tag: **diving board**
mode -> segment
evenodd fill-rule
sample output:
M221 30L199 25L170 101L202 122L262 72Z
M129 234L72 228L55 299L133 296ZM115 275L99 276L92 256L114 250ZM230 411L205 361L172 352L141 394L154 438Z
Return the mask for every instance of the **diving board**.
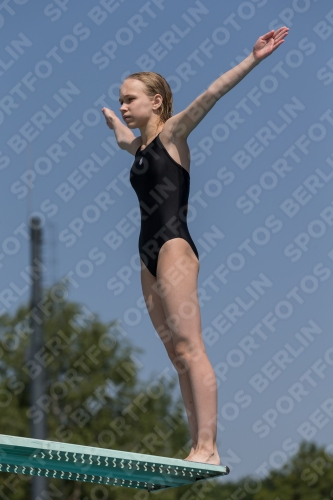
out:
M73 480L108 485L142 489L146 489L150 492L192 484L207 479L228 474L230 469L226 466L219 466L202 463L164 457L119 451L52 441L17 437L0 434L0 472L6 472Z

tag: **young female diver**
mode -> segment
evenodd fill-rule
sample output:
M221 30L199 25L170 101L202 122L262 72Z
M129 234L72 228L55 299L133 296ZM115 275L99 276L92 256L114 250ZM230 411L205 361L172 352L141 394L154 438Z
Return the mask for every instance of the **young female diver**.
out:
M139 240L139 250L141 266L141 281L144 298L153 325L164 344L168 355L178 374L181 391L188 417L192 442L191 452L185 460L220 465L220 460L216 444L217 424L217 387L215 373L207 356L202 338L201 321L197 290L197 283L199 268L198 252L188 230L186 219L190 182L190 156L187 138L218 100L235 86L260 62L275 51L284 41L290 29L283 27L259 37L255 44L252 53L238 65L221 76L215 81L183 111L173 116L172 93L169 85L161 75L153 72L142 72L129 75L120 86L120 110L126 125L108 108L102 108L108 126L113 130L120 148L135 156L129 179L139 199L141 218L141 230ZM135 137L131 129L140 129L141 136Z

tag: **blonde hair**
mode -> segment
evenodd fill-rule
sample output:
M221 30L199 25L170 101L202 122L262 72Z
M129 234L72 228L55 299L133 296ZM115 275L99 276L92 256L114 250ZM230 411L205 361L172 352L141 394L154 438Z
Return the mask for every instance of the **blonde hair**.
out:
M125 79L136 79L144 83L146 90L145 92L148 97L153 97L157 94L160 94L163 98L161 106L158 108L159 116L159 123L164 123L172 116L173 112L173 99L172 92L170 86L163 76L157 73L153 72L138 72L130 75Z

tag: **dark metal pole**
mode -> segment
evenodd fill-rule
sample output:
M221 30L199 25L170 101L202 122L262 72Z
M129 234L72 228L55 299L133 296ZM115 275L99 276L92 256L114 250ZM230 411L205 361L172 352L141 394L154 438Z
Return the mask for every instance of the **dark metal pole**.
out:
M45 393L45 369L41 364L36 362L36 354L44 347L43 334L43 314L41 310L38 306L42 297L42 287L41 283L42 273L41 253L42 237L41 222L39 218L35 217L30 219L31 237L31 261L32 271L31 312L30 318L32 333L29 359L30 357L31 366L36 367L35 371L31 369L30 391L30 406L36 407ZM32 500L41 500L47 497L47 478L42 476L32 476ZM46 439L46 416L43 411L41 418L34 422L33 417L31 420L31 437L37 439Z

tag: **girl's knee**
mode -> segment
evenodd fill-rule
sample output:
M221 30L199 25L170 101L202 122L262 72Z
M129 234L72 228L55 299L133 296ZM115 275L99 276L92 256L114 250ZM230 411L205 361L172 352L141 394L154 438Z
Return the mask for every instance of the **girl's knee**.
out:
M190 341L179 341L174 345L175 352L177 356L184 365L190 366L191 362L196 362L201 360L206 353L202 345L197 344Z
M178 374L178 375L182 375L186 373L188 370L188 365L184 359L182 362L181 358L176 355L176 352L173 356L169 356L172 363Z

